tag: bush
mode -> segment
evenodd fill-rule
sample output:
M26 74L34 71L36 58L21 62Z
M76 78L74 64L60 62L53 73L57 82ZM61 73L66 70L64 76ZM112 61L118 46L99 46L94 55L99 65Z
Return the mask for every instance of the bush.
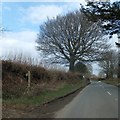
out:
M3 99L9 99L21 97L26 89L27 86L27 82L24 81L24 83L20 77L14 77L10 75L12 74L6 74L8 75L3 78L6 80L3 80L2 91L3 94L2 95Z

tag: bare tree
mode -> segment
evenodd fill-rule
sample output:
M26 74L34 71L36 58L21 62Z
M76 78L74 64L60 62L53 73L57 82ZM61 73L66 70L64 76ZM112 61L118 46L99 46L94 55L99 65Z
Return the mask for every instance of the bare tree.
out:
M117 76L118 65L117 52L113 50L109 50L111 51L107 51L104 55L103 53L103 61L100 61L99 64L100 68L101 66L101 70L106 76L106 78L114 78L112 77Z
M40 33L38 34L38 38L36 42L38 43L37 50L42 52L44 56L53 62L60 63L69 64L69 69L70 71L74 71L74 66L76 62L81 61L94 61L99 59L102 53L107 48L106 41L103 37L100 27L98 27L98 24L100 24L100 22L94 23L88 20L86 16L81 12L80 11L76 11L76 12L69 13L64 16L57 16L56 18L49 20L42 25L40 27Z

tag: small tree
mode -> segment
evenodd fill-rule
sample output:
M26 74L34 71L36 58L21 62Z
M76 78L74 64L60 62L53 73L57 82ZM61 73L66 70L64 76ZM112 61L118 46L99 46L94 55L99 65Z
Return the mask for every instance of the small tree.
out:
M108 48L107 44L106 46L106 41L103 37L103 35L99 26L100 22L94 23L88 20L87 18L82 12L79 11L75 12L69 13L64 16L57 16L56 18L49 20L42 25L40 27L40 33L38 34L38 38L36 42L37 42L38 46L37 45L37 50L42 52L45 57L51 62L60 63L64 64L69 65L69 69L70 71L74 71L74 66L77 61L92 61L99 60L101 55L104 51L104 50Z
M75 65L75 72L77 72L81 74L82 75L88 76L87 77L91 75L92 71L92 66L89 64L86 65L85 63L81 62L77 62Z
M87 66L83 63L81 62L79 62L75 64L75 71L81 73L81 74L85 74L88 73L88 69Z
M103 61L101 61L100 60L99 65L101 68L102 72L106 74L106 78L114 78L112 77L117 76L117 72L118 68L117 64L118 64L117 54L116 51L110 50L112 51L108 51L104 54L103 55Z

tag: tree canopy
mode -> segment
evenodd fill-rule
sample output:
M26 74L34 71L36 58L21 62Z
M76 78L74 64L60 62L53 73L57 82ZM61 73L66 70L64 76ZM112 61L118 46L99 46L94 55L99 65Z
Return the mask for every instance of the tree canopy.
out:
M107 2L88 2L87 7L83 7L82 5L82 10L91 20L95 22L99 20L103 21L102 27L104 28L104 32L110 35L110 38L113 34L120 33L120 1L117 1L113 3Z
M109 34L110 35L110 39L111 38L113 34L118 34L119 40L120 38L120 1L117 1L112 3L108 2L88 2L88 3L87 7L83 7L83 5L81 9L82 9L82 10L87 16L90 20L96 22L101 20L102 22L101 27L104 28L104 30L103 28L105 34ZM118 58L119 62L118 63L118 78L120 78L120 54L119 52ZM120 47L120 43L115 42L117 43L115 44L119 47Z
M56 18L50 19L42 25L40 27L40 31L38 35L37 41L37 50L42 52L44 57L51 62L64 64L69 65L69 69L70 71L74 71L74 67L76 62L79 61L95 61L100 59L101 55L108 47L107 43L106 45L106 40L103 36L101 29L98 24L102 24L99 21L95 23L91 21L80 11L75 11L77 12L72 12L67 14L63 16L57 16Z

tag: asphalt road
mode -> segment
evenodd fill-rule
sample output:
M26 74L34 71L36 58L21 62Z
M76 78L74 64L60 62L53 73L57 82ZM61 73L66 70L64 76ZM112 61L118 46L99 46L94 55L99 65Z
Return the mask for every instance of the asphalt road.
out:
M104 83L99 81L98 82L92 81L91 80L91 84L90 84L81 91L73 100L62 109L56 113L55 118L118 118L118 87L117 87L110 85Z

